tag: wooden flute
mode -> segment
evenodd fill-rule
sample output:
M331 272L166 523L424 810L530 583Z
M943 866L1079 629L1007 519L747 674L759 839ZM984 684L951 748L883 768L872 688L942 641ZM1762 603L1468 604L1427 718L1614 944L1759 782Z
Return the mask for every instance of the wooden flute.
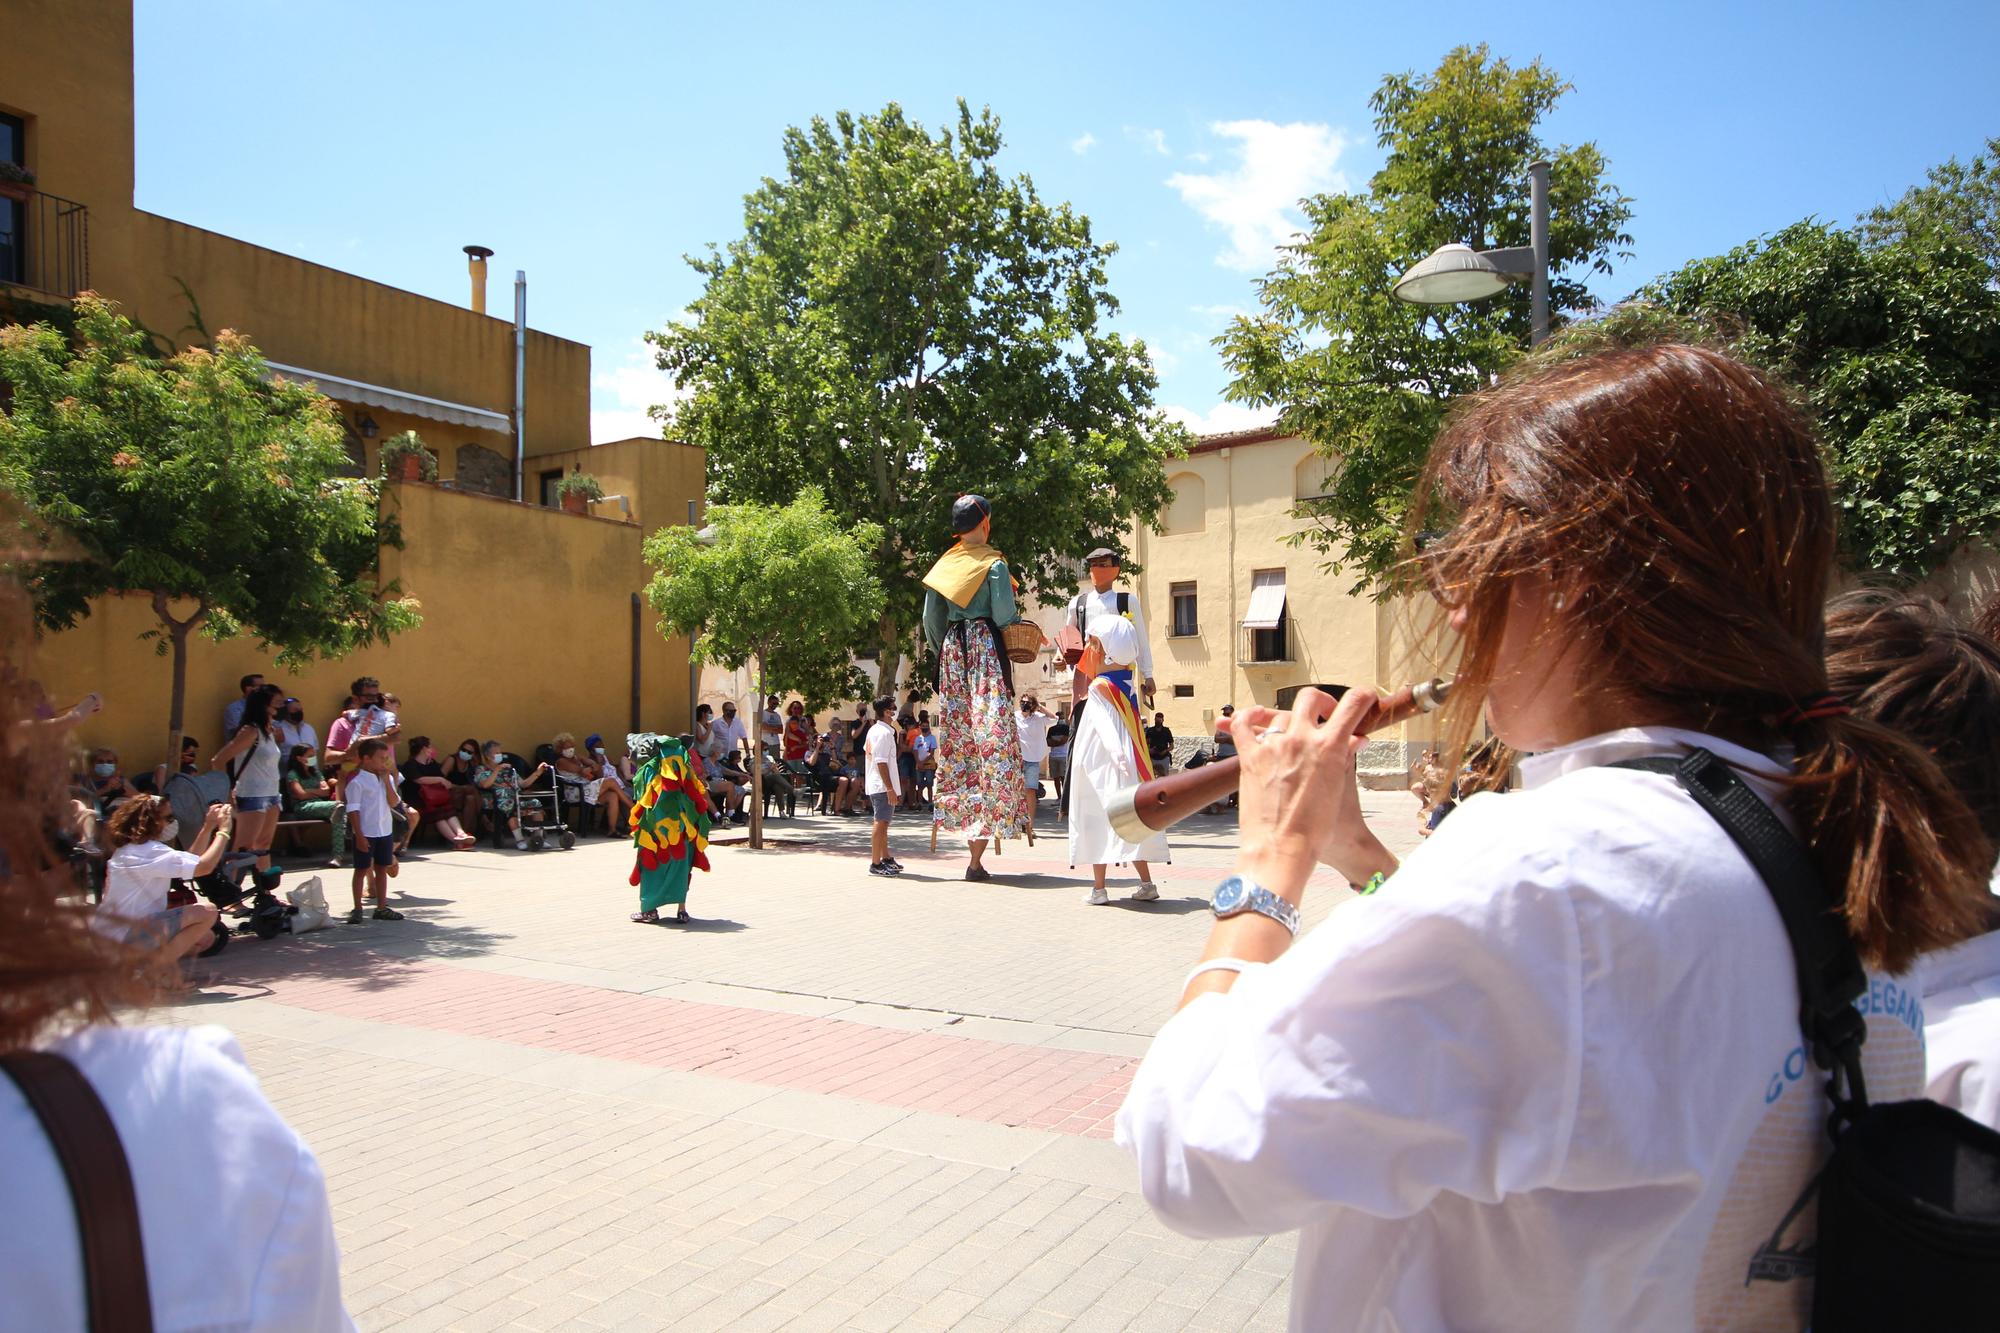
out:
M1167 774L1111 794L1105 804L1113 829L1126 842L1139 843L1237 790L1240 778L1240 760L1232 756L1200 767ZM1357 728L1357 734L1369 733L1441 707L1449 695L1451 683L1440 678L1408 685L1379 699Z

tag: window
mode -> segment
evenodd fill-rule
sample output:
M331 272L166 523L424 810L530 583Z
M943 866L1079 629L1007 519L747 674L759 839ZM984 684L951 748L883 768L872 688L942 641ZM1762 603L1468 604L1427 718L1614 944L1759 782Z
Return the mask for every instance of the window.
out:
M1194 687L1190 684L1175 684L1172 690L1172 697L1179 699L1192 699L1194 695Z
M1295 467L1295 498L1302 501L1325 497L1331 493L1339 472L1339 460L1329 458L1315 451L1305 455Z
M1289 661L1286 604L1286 572L1279 570L1254 571L1248 611L1242 624L1248 638L1246 661L1256 663L1277 663Z
M1162 531L1166 536L1202 532L1205 527L1205 482L1197 473L1188 472L1169 477L1169 485L1175 494L1162 515Z
M24 229L27 206L16 200L0 198L0 282L23 282L25 277L26 261ZM0 161L25 166L25 125L20 118L0 113Z
M540 503L546 507L559 507L561 503L558 488L565 474L563 469L557 468L540 472L538 476Z
M1196 584L1192 582L1170 584L1170 592L1172 615L1170 637L1195 637L1199 635L1198 605L1197 601Z

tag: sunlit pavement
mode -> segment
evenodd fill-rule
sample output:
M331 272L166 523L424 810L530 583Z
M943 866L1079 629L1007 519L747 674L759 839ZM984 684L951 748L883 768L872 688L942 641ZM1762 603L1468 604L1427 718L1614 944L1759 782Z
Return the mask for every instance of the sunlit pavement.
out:
M570 852L431 851L404 866L391 900L408 918L232 946L204 968L201 991L164 1017L234 1029L269 1095L318 1152L332 1188L348 1306L363 1329L1282 1328L1292 1241L1193 1242L1162 1229L1137 1195L1129 1162L1108 1142L1112 1114L1209 927L1205 896L1234 855L1234 817L1198 817L1176 832L1176 861L1156 869L1160 902L1127 903L1133 877L1113 878L1113 906L1087 907L1051 802L1044 804L1036 844L1011 841L989 863L993 881L965 883L963 850L948 836L930 854L927 816L899 816L892 844L908 871L896 880L868 875L866 820L807 816L769 821L772 850L714 849L714 873L695 877L690 925L635 926L630 845L592 837ZM1415 843L1414 800L1403 794L1365 793L1372 821L1393 847ZM1307 895L1309 926L1347 894L1325 871ZM348 874L300 867L285 885L317 872L340 913L349 904Z

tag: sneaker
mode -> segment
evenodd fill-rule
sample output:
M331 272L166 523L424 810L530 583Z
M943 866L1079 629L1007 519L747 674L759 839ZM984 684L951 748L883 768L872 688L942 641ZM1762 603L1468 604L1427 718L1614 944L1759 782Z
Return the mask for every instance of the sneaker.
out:
M373 917L377 920L386 920L393 921L405 919L403 915L395 910L386 906L381 906L374 910Z
M525 837L517 837L515 840L515 846L517 850L527 850L529 844Z
M361 925L365 919L363 908L357 907L350 910L345 919L347 925Z
M1130 900L1140 902L1151 902L1159 900L1160 895L1155 885L1149 881L1144 881L1130 896Z
M1105 888L1093 888L1087 899L1087 905L1108 905L1110 901Z
M885 862L872 862L869 867L869 873L872 875L892 877L899 873Z
M900 874L906 867L900 861L892 856L888 856L882 863Z

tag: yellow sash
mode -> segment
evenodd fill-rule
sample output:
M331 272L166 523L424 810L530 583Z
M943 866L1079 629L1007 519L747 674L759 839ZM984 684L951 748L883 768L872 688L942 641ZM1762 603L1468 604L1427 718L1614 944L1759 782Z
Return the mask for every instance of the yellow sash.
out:
M1004 558L998 550L989 544L967 544L961 541L945 552L937 561L923 579L924 586L936 592L961 610L968 606L987 577L992 566Z

